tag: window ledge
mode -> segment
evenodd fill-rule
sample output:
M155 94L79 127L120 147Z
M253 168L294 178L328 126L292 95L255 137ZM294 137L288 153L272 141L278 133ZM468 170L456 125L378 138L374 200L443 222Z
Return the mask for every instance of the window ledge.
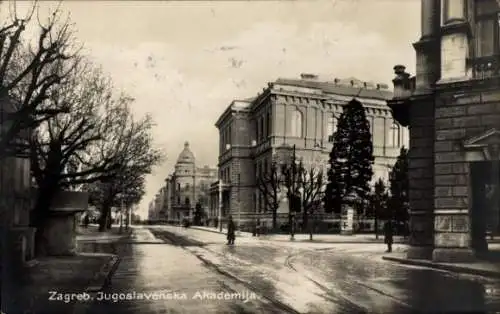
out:
M495 76L499 76L500 72L500 55L493 55L491 56L481 57L475 58L471 58L467 59L467 67L472 69L474 78L485 78Z

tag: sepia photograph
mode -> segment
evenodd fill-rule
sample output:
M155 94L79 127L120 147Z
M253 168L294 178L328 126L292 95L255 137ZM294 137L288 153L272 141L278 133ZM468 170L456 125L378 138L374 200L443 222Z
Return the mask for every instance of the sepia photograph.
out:
M0 0L0 314L192 314L279 314L500 313L500 0L37 0Z

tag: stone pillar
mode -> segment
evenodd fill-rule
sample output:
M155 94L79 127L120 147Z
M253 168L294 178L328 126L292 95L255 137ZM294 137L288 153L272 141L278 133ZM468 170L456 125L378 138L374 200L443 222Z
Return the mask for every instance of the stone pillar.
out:
M342 209L341 230L341 234L346 235L352 235L353 233L354 217L354 209L350 201L352 201L357 197L354 195L348 195L346 198L346 202L342 204Z
M422 38L434 35L439 31L440 25L440 9L441 7L440 0L421 0L421 32Z
M409 191L410 213L410 234L409 241L410 247L407 253L407 257L413 259L430 259L432 255L433 245L434 240L433 237L434 223L433 219L434 199L434 132L434 98L430 95L424 95L414 98L410 108L410 146L408 154L409 162Z
M421 93L428 93L431 88L431 84L433 84L439 79L440 71L440 44L439 40L440 22L440 0L422 0L421 7L421 15L422 19L421 32L421 37L419 41L413 44L416 54L416 89Z

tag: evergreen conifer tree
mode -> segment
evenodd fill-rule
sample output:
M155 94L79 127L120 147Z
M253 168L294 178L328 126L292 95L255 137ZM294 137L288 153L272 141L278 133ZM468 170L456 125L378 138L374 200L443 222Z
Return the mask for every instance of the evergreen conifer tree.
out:
M408 166L408 152L406 148L402 147L400 151L400 154L390 173L390 197L389 206L395 220L402 222L407 222L409 218L409 189Z
M370 131L370 125L367 119L363 105L358 101L353 98L344 108L343 112L338 121L337 130L334 135L334 141L332 150L329 161L330 167L328 174L328 182L325 194L325 208L329 211L339 210L342 203L346 202L345 197L349 195L356 196L353 205L359 210L370 196L370 184L373 174L372 166L374 160L372 138Z

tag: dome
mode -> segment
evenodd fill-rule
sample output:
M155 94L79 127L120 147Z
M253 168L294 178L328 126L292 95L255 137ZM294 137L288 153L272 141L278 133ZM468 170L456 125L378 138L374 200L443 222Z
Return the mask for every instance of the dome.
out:
M185 142L183 151L179 154L179 156L177 160L177 163L184 163L184 164L188 163L193 164L195 163L195 159L194 156L189 147L189 143L187 142Z

